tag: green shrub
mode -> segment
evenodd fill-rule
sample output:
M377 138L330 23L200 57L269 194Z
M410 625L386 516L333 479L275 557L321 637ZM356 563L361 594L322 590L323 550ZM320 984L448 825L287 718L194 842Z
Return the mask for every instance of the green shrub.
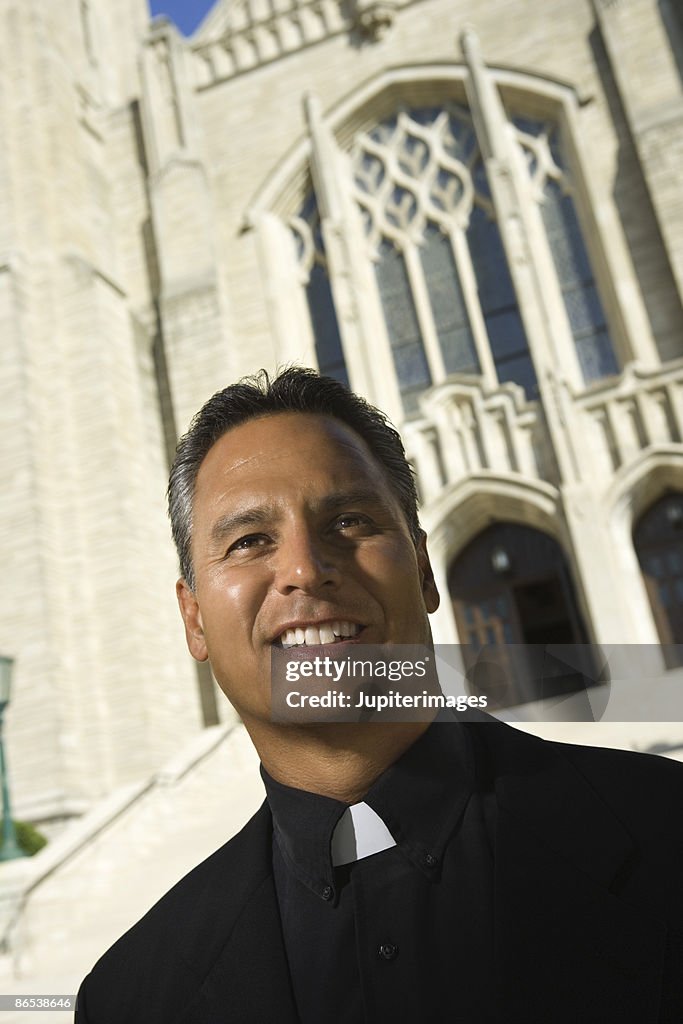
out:
M26 855L31 856L35 854L47 844L48 840L31 824L19 821L15 821L14 823L18 845ZM0 842L0 850L3 845Z

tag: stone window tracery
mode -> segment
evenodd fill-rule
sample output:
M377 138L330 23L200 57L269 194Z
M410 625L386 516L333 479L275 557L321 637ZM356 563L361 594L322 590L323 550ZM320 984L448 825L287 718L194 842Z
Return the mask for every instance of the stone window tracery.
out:
M449 101L440 106L400 107L393 115L354 136L348 154L349 173L342 186L356 210L359 226L353 251L364 242L364 251L356 257L374 271L375 294L384 323L384 339L371 332L370 343L386 346L402 406L405 416L416 415L420 392L457 374L481 377L489 388L510 381L521 386L529 400L539 397L538 380L517 295L500 232L496 207L470 109L459 102ZM521 147L552 261L546 259L545 274L555 273L585 383L619 372L575 206L573 189L557 125L519 116L509 121L517 145ZM305 289L319 369L348 383L343 340L335 309L335 270L329 264L313 187L289 225L296 241L299 275Z
M415 412L418 392L452 374L481 374L487 349L492 355L499 381L513 380L522 385L530 397L536 397L536 382L525 336L504 257L483 162L469 111L458 103L404 110L356 137L351 154L355 198L362 216L370 258L374 266L405 413ZM505 340L501 345L501 317L509 322ZM497 275L490 274L490 263L496 264Z

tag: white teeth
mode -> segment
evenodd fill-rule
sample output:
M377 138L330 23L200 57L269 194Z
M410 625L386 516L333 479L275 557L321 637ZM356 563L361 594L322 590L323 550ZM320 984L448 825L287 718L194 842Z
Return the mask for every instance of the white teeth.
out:
M333 643L335 639L335 635L330 625L322 625L319 630L320 644L328 644Z
M294 628L285 630L280 638L283 647L287 648L299 645L316 646L331 644L341 638L353 638L360 632L361 626L347 621L335 621L330 623L324 623L319 627L311 626Z

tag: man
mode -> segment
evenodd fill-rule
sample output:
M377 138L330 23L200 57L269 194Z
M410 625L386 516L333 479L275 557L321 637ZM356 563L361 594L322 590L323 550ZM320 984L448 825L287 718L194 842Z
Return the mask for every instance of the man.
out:
M169 486L169 508L182 571L176 590L191 654L209 661L216 679L239 713L261 758L267 800L243 831L182 880L98 962L79 992L78 1019L82 1024L216 1024L224 1022L448 1022L524 1024L683 1022L681 892L683 769L657 757L543 742L485 717L479 723L440 721L283 723L271 718L271 659L280 648L348 652L357 644L430 643L428 617L439 601L418 517L415 490L399 437L379 413L335 382L307 370L289 369L270 382L265 374L221 391L204 406L178 448Z

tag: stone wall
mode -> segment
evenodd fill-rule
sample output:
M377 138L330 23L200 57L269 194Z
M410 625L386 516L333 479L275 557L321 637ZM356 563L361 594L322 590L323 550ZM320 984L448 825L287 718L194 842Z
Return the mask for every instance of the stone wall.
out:
M15 692L8 716L9 759L18 815L38 820L75 815L115 787L143 777L203 725L196 672L185 649L172 593L176 566L163 509L169 451L202 401L237 376L285 361L313 361L313 339L289 224L313 180L326 205L324 230L341 330L353 385L398 420L417 467L440 580L471 532L500 514L550 529L565 548L592 639L656 643L657 636L629 535L635 514L667 488L682 488L683 224L681 50L675 22L655 0L620 2L497 0L292 0L219 4L195 37L186 41L163 19L150 24L144 0L54 4L47 0L0 0L0 320L3 332L0 416L8 439L0 459L4 487L0 526L3 580L0 651L16 656ZM527 327L542 371L542 406L528 405L512 386L450 381L424 399L420 417L404 424L377 297L351 200L349 154L355 137L404 101L436 105L448 97L481 105L498 138L499 197L508 189L504 238L518 290L526 290ZM569 140L577 204L624 377L592 389L583 388L556 289L544 288L551 256L537 247L538 233L509 156L506 110L521 106L534 116L557 115ZM447 600L434 621L438 640L455 642L457 634ZM467 25L478 44L461 43Z

